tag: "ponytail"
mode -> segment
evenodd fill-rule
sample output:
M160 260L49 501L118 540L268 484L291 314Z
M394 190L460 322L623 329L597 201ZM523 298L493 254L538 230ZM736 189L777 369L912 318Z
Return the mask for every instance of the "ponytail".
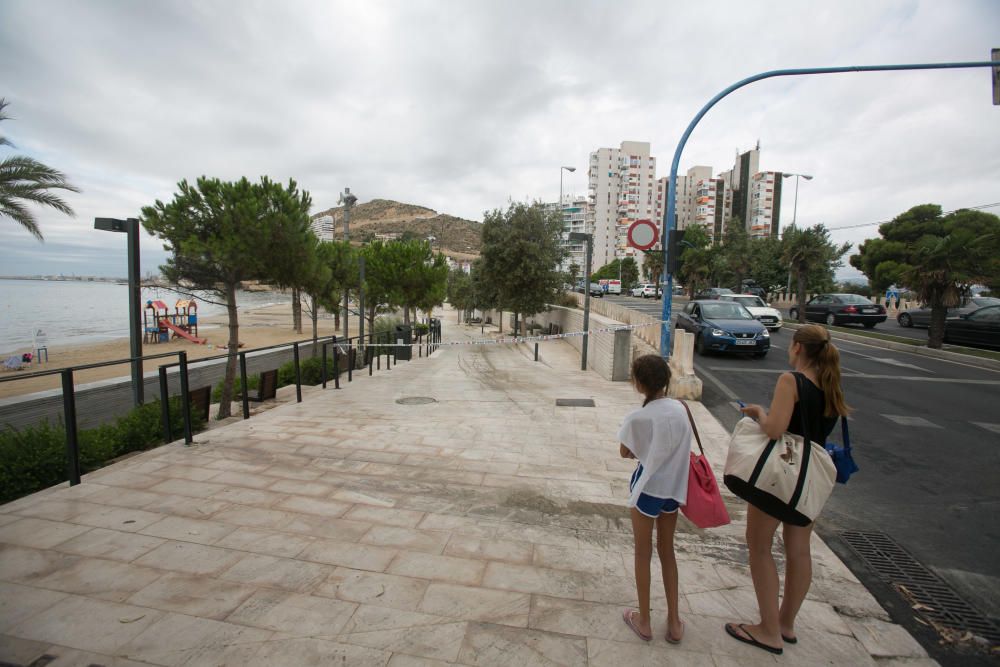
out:
M852 409L846 404L841 386L840 358L839 351L832 341L827 330L817 325L806 325L799 328L793 336L793 340L801 345L806 358L816 369L819 388L824 392L825 402L825 417L847 416Z

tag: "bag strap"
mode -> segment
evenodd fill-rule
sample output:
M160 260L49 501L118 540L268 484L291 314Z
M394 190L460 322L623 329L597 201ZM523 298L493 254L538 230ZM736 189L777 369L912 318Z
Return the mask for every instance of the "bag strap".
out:
M693 416L688 406L685 401L678 399L683 406L686 412L696 440L697 444L702 456L705 456L704 452L696 424L693 418Z
M844 449L847 453L851 453L851 447L849 434L848 423L846 416L841 416L842 434L843 441L844 445Z
M798 397L799 410L804 443L800 471L794 491L789 501L789 506L794 509L797 505L804 490L810 460L811 450L811 446L807 428L808 424L806 420L806 410L803 400L802 381L800 372L793 373L795 378Z

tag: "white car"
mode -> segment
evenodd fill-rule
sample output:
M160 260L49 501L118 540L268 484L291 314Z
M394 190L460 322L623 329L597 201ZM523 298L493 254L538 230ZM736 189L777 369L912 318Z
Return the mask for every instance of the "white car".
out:
M657 286L654 284L648 283L646 284L641 284L631 290L632 297L651 298L658 298Z
M738 302L742 305L759 321L769 330L774 331L780 330L783 323L783 319L781 313L776 309L771 307L758 296L750 294L723 294L719 296L719 300Z

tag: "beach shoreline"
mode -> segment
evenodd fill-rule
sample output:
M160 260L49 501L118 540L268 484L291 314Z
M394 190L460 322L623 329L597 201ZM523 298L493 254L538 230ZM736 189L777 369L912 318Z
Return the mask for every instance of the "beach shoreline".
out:
M18 377L36 372L122 359L127 362L117 365L74 372L75 385L117 378L128 379L130 372L127 360L130 354L130 340L125 337L104 341L90 342L77 345L48 346L48 363L34 362L21 371L0 371L0 378ZM299 334L292 329L292 303L282 303L239 312L239 338L245 350L298 341L312 340L312 322L307 312L303 312L303 331ZM224 315L202 317L199 328L199 337L207 339L208 343L201 345L179 338L172 338L168 343L143 344L143 355L186 351L189 361L224 354L228 338L228 318ZM61 388L60 374L50 375L0 383L0 398L8 398ZM335 329L333 317L322 310L318 322L318 336L323 337L342 333L341 329ZM168 359L145 361L144 373L156 370L158 365L172 362ZM351 317L349 335L357 335L357 317Z

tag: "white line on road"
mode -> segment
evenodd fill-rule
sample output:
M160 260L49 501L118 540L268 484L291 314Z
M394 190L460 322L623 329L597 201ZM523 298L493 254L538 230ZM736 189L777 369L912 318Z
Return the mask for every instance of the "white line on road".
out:
M863 354L855 351L840 348L841 352L845 354L849 354L861 357L869 360L896 366L910 368L930 373L934 372L919 366L896 360L896 359Z
M949 383L975 385L984 385L991 386L1000 385L1000 380L986 380L913 376L901 376L858 373L842 373L842 377L847 378L875 379L896 380L923 382ZM722 367L712 366L711 370L719 372L744 373L777 374L788 372L788 369L739 368L731 367ZM720 384L713 376L712 381ZM700 366L699 371L704 372L704 368Z
M726 385L703 367L699 367L697 370L699 374L717 386L722 392L724 396L732 402L735 402L739 400L738 396ZM724 369L712 369L715 370L728 370L723 368Z

